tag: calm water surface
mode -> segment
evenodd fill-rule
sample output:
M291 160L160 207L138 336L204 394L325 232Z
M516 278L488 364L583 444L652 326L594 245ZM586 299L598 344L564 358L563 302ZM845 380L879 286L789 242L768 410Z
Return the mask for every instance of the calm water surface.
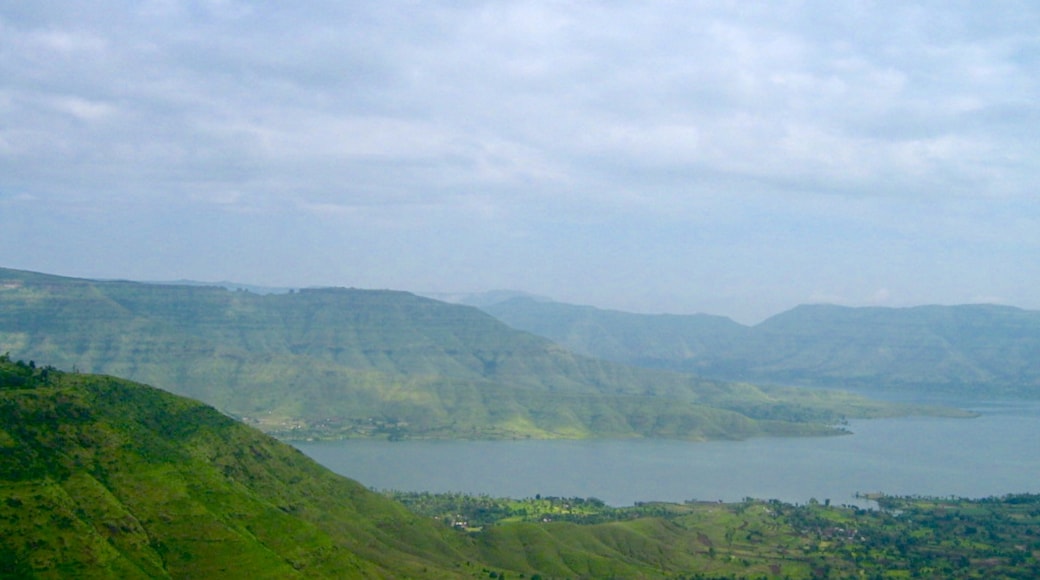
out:
M749 497L804 503L813 498L837 503L865 503L854 499L855 492L975 497L1021 492L1040 492L1040 402L960 404L984 414L975 420L916 417L852 422L853 436L785 439L767 438L736 442L696 443L662 440L530 441L384 441L354 440L329 443L296 443L297 447L327 467L373 488L413 491L455 491L514 497L541 495L596 497L618 507L649 500L683 501L688 499L737 501Z

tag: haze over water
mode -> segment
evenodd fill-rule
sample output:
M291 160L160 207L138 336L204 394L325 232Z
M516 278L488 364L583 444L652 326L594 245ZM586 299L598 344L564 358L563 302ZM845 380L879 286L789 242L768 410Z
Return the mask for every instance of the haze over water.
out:
M864 504L853 496L858 492L882 492L890 494L977 497L1036 491L1040 473L1040 403L1015 401L969 405L984 414L974 419L915 417L852 422L853 436L820 438L768 438L700 443L668 440L514 441L393 441L351 440L332 443L296 443L297 447L329 468L374 488L441 492L454 491L512 497L530 497L537 494L570 497L596 497L618 507L640 501L739 500L748 497L803 503L813 500Z

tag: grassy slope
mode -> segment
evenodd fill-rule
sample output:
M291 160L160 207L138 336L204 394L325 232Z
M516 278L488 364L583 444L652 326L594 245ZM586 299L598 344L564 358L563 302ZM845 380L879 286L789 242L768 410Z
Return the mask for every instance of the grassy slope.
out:
M109 377L54 373L31 388L17 387L9 380L23 370L0 360L0 520L0 575L35 574L42 577L201 577L279 578L296 577L466 577L459 565L472 552L465 538L437 527L394 503L322 468L292 448L228 418L209 407L152 388Z
M88 281L0 269L0 350L19 358L46 360L64 368L123 376L202 400L279 435L373 435L443 437L515 437L660 436L696 439L737 438L768 434L813 434L829 432L822 424L840 417L892 413L891 407L822 393L808 397L789 392L703 380L674 373L629 367L572 354L544 339L512 329L474 308L450 305L400 292L333 289L264 295L207 287Z
M682 504L650 503L617 509L580 498L499 499L451 494L395 494L418 513L447 520L461 517L484 530L473 534L481 546L484 560L509 569L557 577L684 578L1036 578L1040 568L1040 496L1027 494L977 500L879 497L883 509L870 510L816 503L798 506L775 501L748 500L733 504L690 502Z
M993 305L933 306L899 309L826 306L801 306L750 328L724 318L705 316L652 316L600 310L590 307L516 299L483 308L508 324L551 339L576 352L631 364L692 372L726 380L742 380L768 383L964 392L991 396L1036 395L1040 390L1040 361L1034 354L1040 350L1040 313Z

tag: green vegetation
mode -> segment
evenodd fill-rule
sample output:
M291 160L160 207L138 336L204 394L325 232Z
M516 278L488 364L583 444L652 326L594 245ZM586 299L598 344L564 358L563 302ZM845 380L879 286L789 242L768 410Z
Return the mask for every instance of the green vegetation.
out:
M195 401L113 377L66 372L0 357L0 578L527 578L531 579L628 578L654 579L863 577L868 578L1035 578L1040 572L1040 496L1024 495L978 500L879 497L880 510L830 506L828 501L801 506L749 499L741 503L642 504L618 509L594 499L539 497L519 501L447 494L378 494L324 469L293 448Z
M322 468L296 450L199 403L144 386L109 377L65 373L12 361L0 356L0 577L103 578L171 577L178 578L308 578L474 577L462 564L472 557L472 542L408 512L398 505Z
M813 501L806 505L748 499L735 505L691 501L683 504L649 503L622 508L610 507L595 499L538 497L519 500L449 494L386 492L418 513L465 532L478 539L486 560L503 567L555 577L724 578L1036 578L1040 573L1040 495L1016 495L978 500L925 498L875 497L882 509L870 510Z
M1034 397L1040 395L1040 360L1034 354L1040 350L1040 312L994 305L926 306L911 308L852 308L824 305L800 306L750 328L723 317L700 315L643 315L520 298L481 307L513 327L544 336L578 353L632 365L688 372L717 379L832 388L947 393L989 397Z
M706 380L674 372L641 369L575 355L542 338L510 328L475 308L447 304L401 292L327 289L264 295L215 287L91 281L0 269L0 349L23 359L47 360L61 368L126 377L203 401L247 423L283 438L385 437L486 438L670 437L694 440L779 435L813 435L841 433L835 426L845 417L865 417L935 411L900 407L835 392L804 392Z

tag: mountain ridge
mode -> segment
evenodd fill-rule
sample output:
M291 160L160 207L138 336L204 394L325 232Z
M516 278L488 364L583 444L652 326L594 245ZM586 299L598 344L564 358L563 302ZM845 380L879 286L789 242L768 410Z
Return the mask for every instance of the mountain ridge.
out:
M1011 306L976 304L952 306L928 305L902 308L801 305L751 326L700 315L678 315L667 317L605 311L585 306L535 302L520 298L483 308L510 325L551 339L579 353L633 365L690 372L717 379L804 386L966 394L1040 396L1040 362L1035 355L1040 349L1040 313Z
M908 411L841 393L802 392L707 380L663 370L646 370L574 354L544 338L514 329L474 307L447 304L400 291L323 288L262 295L210 286L159 285L124 281L93 281L0 269L0 349L21 358L47 360L58 366L125 377L196 398L282 437L339 437L350 436L504 438L521 437L672 437L688 439L744 438L753 436L836 433L832 425L843 417L876 416Z

